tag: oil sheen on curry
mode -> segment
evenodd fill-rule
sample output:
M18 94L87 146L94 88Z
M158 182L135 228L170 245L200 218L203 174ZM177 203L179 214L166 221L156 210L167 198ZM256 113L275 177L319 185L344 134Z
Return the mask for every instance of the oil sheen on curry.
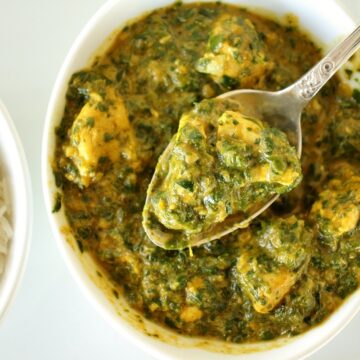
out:
M320 58L321 50L291 22L283 25L244 9L220 3L178 4L154 11L122 29L111 49L96 59L90 67L74 74L69 82L63 119L56 131L57 143L53 168L59 192L53 211L63 207L73 234L81 251L90 253L117 287L117 293L146 318L182 334L218 339L236 343L257 341L297 335L322 322L357 288L360 280L360 167L358 162L360 150L360 92L351 90L337 79L332 80L306 108L302 117L304 143L301 163L282 133L242 114L230 105L217 103L216 96L232 89L247 88L279 90L294 82ZM222 238L191 249L166 250L156 246L147 238L142 225L142 215L148 186L160 156L173 137L176 150L164 169L166 180L158 187L151 206L162 226L193 232L234 212L242 210L268 192L282 193L280 199L245 229L238 230Z

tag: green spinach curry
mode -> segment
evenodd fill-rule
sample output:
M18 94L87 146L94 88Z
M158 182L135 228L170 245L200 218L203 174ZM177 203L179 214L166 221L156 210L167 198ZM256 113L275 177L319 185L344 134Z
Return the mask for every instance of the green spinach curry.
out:
M145 231L157 232L165 242L165 248L181 249L192 243L188 235L209 231L232 216L247 218L247 213L251 215L276 194L288 192L301 182L301 165L295 148L289 144L286 134L275 128L270 127L260 120L243 115L239 104L231 100L211 99L200 101L193 110L182 115L177 133L172 139L169 146L160 158L147 192L147 198L143 212L143 222Z
M69 83L63 120L56 130L57 142L54 163L55 180L61 196L57 198L54 211L64 208L71 230L82 252L89 252L97 261L132 307L149 319L182 334L215 338L231 342L249 342L299 334L326 319L358 286L360 279L360 188L359 143L360 111L359 96L337 79L333 79L306 108L302 117L304 140L302 163L303 181L292 191L284 195L246 229L236 231L220 239L189 250L165 250L154 245L147 237L142 226L142 214L148 185L159 157L177 130L181 116L211 103L211 99L226 91L237 88L279 90L291 84L320 59L321 51L294 24L280 25L274 21L240 8L220 3L177 4L154 11L122 29L111 49L96 59L90 67L74 74ZM218 147L228 168L243 165L242 154L232 150L236 144L221 142ZM215 167L213 174L220 189L228 175ZM179 185L185 190L198 191L196 183L184 178ZM267 165L282 172L284 157ZM189 222L181 220L181 226L194 228L191 218ZM198 153L189 151L186 155L190 163ZM231 114L223 119L225 123L234 120ZM183 132L191 123L184 121ZM239 201L229 194L230 201Z

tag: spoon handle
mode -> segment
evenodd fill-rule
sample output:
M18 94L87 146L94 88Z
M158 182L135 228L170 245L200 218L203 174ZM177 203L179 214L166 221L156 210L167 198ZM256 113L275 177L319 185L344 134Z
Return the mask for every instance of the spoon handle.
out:
M334 48L320 61L295 83L288 89L291 94L296 97L301 105L304 106L313 98L324 85L335 73L355 52L360 46L360 26L358 26L350 35Z

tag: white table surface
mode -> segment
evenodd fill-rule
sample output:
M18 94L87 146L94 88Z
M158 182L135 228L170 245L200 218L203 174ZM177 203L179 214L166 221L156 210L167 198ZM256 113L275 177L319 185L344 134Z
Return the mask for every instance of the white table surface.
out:
M40 153L42 130L47 103L56 75L67 51L78 33L89 18L105 0L0 0L0 96L11 114L23 142L31 173L34 199L34 226L29 260L24 278L14 303L7 315L0 325L0 360L68 360L79 359L94 360L105 359L148 360L152 358L119 336L99 315L90 305L80 291L65 266L55 245L46 216L43 201L40 178ZM358 315L344 331L327 346L312 357L312 359L360 359L360 315ZM343 0L355 17L360 21L360 0Z

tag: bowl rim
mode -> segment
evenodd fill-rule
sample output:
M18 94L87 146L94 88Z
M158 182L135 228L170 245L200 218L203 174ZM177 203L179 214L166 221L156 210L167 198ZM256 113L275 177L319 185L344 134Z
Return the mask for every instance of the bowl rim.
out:
M7 109L2 101L0 99L0 117L4 118L6 128L11 135L17 152L16 155L20 165L21 173L21 180L23 183L25 196L23 200L22 212L25 223L20 224L21 228L21 233L19 237L23 238L23 242L22 246L15 255L19 257L17 261L16 257L13 261L8 258L14 246L17 246L10 243L10 249L5 261L5 270L2 275L3 286L7 288L7 295L2 307L0 309L0 321L3 321L15 299L25 273L25 271L29 255L31 239L33 223L33 213L32 209L33 199L30 173L24 149L14 123ZM12 162L3 160L9 167ZM10 271L10 276L5 275ZM13 242L14 237L9 241ZM16 230L14 229L14 236L15 234Z
M126 330L128 324L124 324L125 320L119 316L116 320L110 310L94 296L94 288L96 285L88 278L83 269L78 270L81 266L69 246L64 235L62 234L57 221L52 213L52 208L53 194L50 189L51 176L50 159L52 156L49 145L50 141L50 133L54 128L54 123L53 119L56 118L56 105L59 100L59 95L64 84L67 86L69 78L65 76L70 65L79 48L87 38L90 32L108 13L120 0L107 0L93 15L82 29L71 46L56 78L51 94L47 109L42 141L41 170L42 184L46 210L53 234L60 252L71 274L74 278L87 299L110 325L129 341L153 356L159 359L175 359L175 357L165 354L163 350L158 349L152 344L145 343L139 334L135 333L137 329L130 335ZM345 318L335 329L327 339L310 347L294 355L290 354L286 359L304 358L309 356L324 346L332 339L347 325L360 309L360 300L353 304L354 295L359 293L359 291L355 291L338 309L345 307L345 303L353 309L353 314ZM354 21L338 0L331 0L348 19L351 24L355 26ZM303 336L325 324L330 323L331 316L319 325L291 339L298 339ZM236 354L236 358L243 358L241 354ZM251 6L243 5L246 7L251 8ZM169 5L173 2L166 2ZM217 355L222 356L219 352ZM105 37L102 41L106 41Z

